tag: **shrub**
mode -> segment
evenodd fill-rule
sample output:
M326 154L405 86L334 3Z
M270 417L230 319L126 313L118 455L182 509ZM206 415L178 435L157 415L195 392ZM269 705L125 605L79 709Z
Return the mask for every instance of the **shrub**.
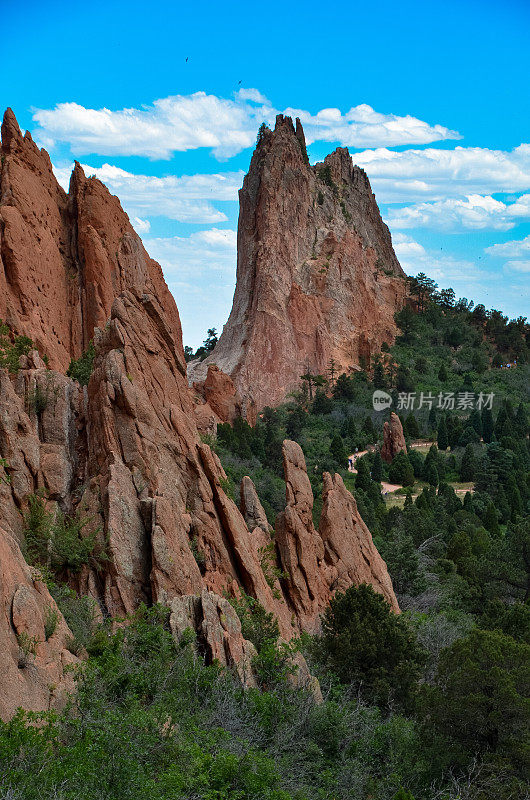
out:
M34 347L33 341L28 336L14 336L12 341L10 337L10 331L7 325L0 319L0 368L5 368L11 373L17 373L19 369L19 360L22 355L27 355Z
M24 631L16 636L19 647L19 653L18 664L19 668L25 668L35 659L38 643L38 638L34 636L31 638L27 632Z
M396 484L400 484L404 486L412 486L414 483L414 471L407 455L404 451L400 451L394 458L389 468L389 482Z
M265 611L262 605L254 598L242 592L240 599L228 598L235 609L241 622L243 637L253 643L258 652L268 643L276 643L279 637L279 626L274 614Z
M50 388L52 388L48 380L44 388L39 382L35 382L34 386L29 392L27 396L27 405L28 413L34 414L38 417L42 414L48 405Z
M50 582L49 590L73 635L68 644L73 653L78 654L83 647L91 654L98 654L100 650L102 633L106 636L105 631L101 629L98 622L97 603L90 597L79 595L73 590L64 585L60 585Z
M357 688L364 697L385 707L392 700L404 706L410 705L419 673L421 655L414 638L403 619L393 613L387 602L368 585L363 584L358 587L352 586L346 592L336 594L322 618L322 636L315 639L314 649L317 659L343 683Z
M277 567L275 544L273 539L270 543L260 548L258 552L260 560L260 565L267 583L271 589L276 599L280 600L280 595L275 585L276 581L281 580L286 578L286 574Z
M54 633L57 627L59 619L59 614L58 610L50 606L48 606L45 610L44 624L45 640L48 641Z
M509 760L517 770L523 771L527 757L525 735L529 710L528 689L530 681L530 647L496 631L486 631L475 629L466 638L459 640L442 653L433 688L426 688L424 694L424 714L428 723L452 739L455 747L473 754L495 753Z
M51 569L55 574L67 570L78 572L84 564L90 564L98 570L102 563L108 559L105 548L100 546L97 541L98 530L84 534L84 529L91 520L75 515L67 518L58 508L55 514L48 510L45 498L40 494L34 494L29 497L29 506L24 518L24 554L29 563Z
M333 180L330 166L328 164L320 167L319 168L317 173L320 180L326 185L332 189L335 194L337 190L336 185Z
M47 563L48 555L48 547L51 535L53 515L48 511L44 497L40 494L31 494L28 500L28 508L24 516L24 539L23 552L26 559L30 564L39 564L43 565Z
M190 548L193 556L196 562L199 567L199 569L203 570L205 563L205 558L204 553L201 552L198 547L198 537L194 535L190 543Z
M81 384L79 385L88 385L89 380L93 370L95 355L95 348L92 340L90 341L88 346L84 353L76 360L72 359L67 371L67 375Z

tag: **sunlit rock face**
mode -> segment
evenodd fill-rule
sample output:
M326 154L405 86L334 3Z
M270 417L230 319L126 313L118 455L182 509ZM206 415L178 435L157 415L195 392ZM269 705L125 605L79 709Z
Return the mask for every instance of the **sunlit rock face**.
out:
M339 147L322 162L311 167L307 159L303 129L297 119L296 129L291 118L278 115L274 131L262 131L241 191L238 233L237 280L231 314L214 352L203 363L191 363L189 370L192 380L204 380L208 364L214 363L232 378L243 402L254 403L258 409L281 402L289 391L299 388L301 375L308 370L325 375L332 358L339 372L350 370L379 350L383 341L391 342L395 334L394 313L402 307L405 294L404 274L393 250L390 233L381 216L365 172L354 165L347 149Z
M74 589L95 599L102 614L122 617L143 603L162 602L172 609L175 631L188 612L212 656L237 669L244 683L251 683L252 649L224 598L247 593L277 617L281 636L286 640L303 630L318 630L320 616L335 591L361 581L371 582L397 610L390 579L351 497L338 477L325 476L324 505L318 532L311 521L313 498L301 449L294 441L283 444L287 507L277 520L275 538L250 478L242 479L240 508L226 492L226 476L217 456L198 431L214 434L217 421L244 412L252 423L255 403L242 397L229 374L210 367L203 388L205 402L197 403L196 390L188 386L178 311L157 264L149 258L116 198L96 179L87 179L77 165L67 195L53 177L48 155L21 133L11 112L6 113L3 126L0 213L0 314L14 334L30 336L39 348L22 357L18 374L0 373L0 716L10 718L18 705L37 710L60 705L73 686L67 666L76 660L69 649L70 632L60 613L53 634L46 634L46 617L57 609L44 583L23 557L24 516L36 491L44 493L49 511L81 516L86 522L82 535L93 534L104 558L62 576ZM254 157L268 159L276 137L284 140L294 162L317 180L304 162L301 146L290 121L281 120L275 134L268 133ZM87 387L64 375L72 358L78 358L91 340L95 351L93 370ZM249 176L241 196L244 210L253 191ZM21 642L32 645L21 657Z

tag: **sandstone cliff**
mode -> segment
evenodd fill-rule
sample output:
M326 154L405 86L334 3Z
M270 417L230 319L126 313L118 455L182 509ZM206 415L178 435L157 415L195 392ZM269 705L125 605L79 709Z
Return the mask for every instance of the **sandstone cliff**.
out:
M51 508L90 519L82 535L93 533L106 553L105 561L65 572L71 586L95 598L103 614L120 615L134 610L140 602L163 602L171 608L174 632L187 621L195 626L209 656L235 666L246 684L252 648L224 604L223 595L249 594L276 616L285 640L301 630L317 630L320 615L335 590L359 581L369 581L398 610L386 568L339 477L327 477L321 528L316 532L311 517L313 498L301 449L293 442L284 443L286 510L277 520L275 542L251 480L243 479L240 509L224 490L226 476L216 454L199 437L193 391L188 386L177 307L163 280L160 267L148 257L118 201L95 179L87 180L76 166L68 196L56 184L47 154L37 149L28 134L23 138L10 111L3 124L0 230L2 312L13 332L29 335L50 358L50 370L35 351L22 358L17 376L0 369L0 547L2 551L0 639L0 714L8 717L19 703L37 709L58 702L70 684L61 667L73 659L67 648L69 630L59 614L57 632L47 640L42 622L52 601L44 585L24 561L20 548L24 543L23 515L34 492L44 491ZM69 362L93 338L96 356L89 386L83 387L63 374ZM237 398L225 378L212 368L205 389L213 407L232 415ZM19 669L16 662L20 635L26 631L37 647L31 673ZM267 560L286 576L279 581Z
M258 409L281 402L289 391L300 387L300 376L309 369L316 374L325 374L333 357L339 371L348 371L395 337L394 313L402 306L405 294L404 275L394 253L389 232L381 217L366 174L353 164L347 149L338 148L321 163L311 167L307 159L303 130L298 120L295 128L290 117L277 116L275 131L263 130L241 190L238 235L237 281L231 314L213 354L202 363L192 363L188 369L193 380L203 379L208 364L214 363L232 378L244 402L256 403Z
M165 283L160 266L148 256L119 202L99 180L86 178L78 163L72 174L69 193L65 193L56 181L48 154L35 145L28 131L23 138L12 110L5 112L1 131L0 216L0 316L16 334L30 335L41 352L48 356L50 367L65 372L71 359L79 357L90 341L95 327L104 325L109 315L113 300L122 291L133 286L146 286L163 303L180 347L180 323L177 310Z

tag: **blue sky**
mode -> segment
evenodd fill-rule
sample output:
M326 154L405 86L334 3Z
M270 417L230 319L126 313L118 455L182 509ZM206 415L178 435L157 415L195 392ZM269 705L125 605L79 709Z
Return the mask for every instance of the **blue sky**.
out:
M197 347L209 326L221 328L229 313L235 278L235 233L237 225L237 192L248 165L259 122L273 120L275 113L294 108L303 119L313 163L339 145L349 146L354 160L366 169L404 269L412 275L423 269L443 286L514 317L529 314L530 252L530 3L526 0L447 0L443 3L409 0L372 3L237 3L99 2L3 2L0 107L12 106L19 121L49 151L59 179L65 184L74 157L103 180L120 198L152 256L160 261L182 317L184 342Z

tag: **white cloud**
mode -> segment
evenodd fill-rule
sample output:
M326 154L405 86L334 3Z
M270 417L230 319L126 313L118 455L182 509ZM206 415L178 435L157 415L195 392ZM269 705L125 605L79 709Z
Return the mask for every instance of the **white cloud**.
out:
M213 229L197 232L186 237L144 238L144 243L151 257L157 260L163 268L166 280L179 282L181 281L196 280L201 277L214 275L232 279L235 278L237 232L232 230Z
M255 89L240 89L232 100L200 92L189 95L177 95L156 100L152 105L115 111L106 108L90 109L73 102L57 104L54 109L35 109L33 119L41 126L34 134L45 147L52 148L58 142L67 142L74 154L127 155L145 156L154 159L169 159L174 152L207 147L218 158L228 158L253 145L259 124L264 121L272 125L277 112L265 96ZM359 148L429 143L446 139L460 138L458 133L438 124L433 126L409 115L402 117L392 114L380 114L367 105L359 105L342 114L338 108L323 109L314 115L302 109L286 109L285 113L297 115L305 122L307 141L338 141L342 144Z
M107 185L110 191L117 195L131 217L146 217L163 216L183 222L205 224L217 224L227 220L227 216L221 211L213 206L210 201L237 201L239 189L242 183L244 174L242 171L221 173L158 177L131 173L110 164L104 164L100 169L84 164L83 168L87 176L94 175ZM62 186L67 190L73 165L62 167L54 167L55 174Z
M395 229L406 229L424 227L449 232L463 232L467 230L480 230L484 229L503 230L508 230L514 227L517 221L523 216L524 202L509 204L499 201L490 196L470 195L463 199L450 198L430 203L421 203L406 207L389 210L386 216L390 225ZM525 215L530 216L530 205Z
M459 146L453 149L426 148L422 150L412 149L398 152L383 148L365 151L353 155L354 162L366 170L379 202L390 203L400 203L427 200L443 200L449 197L460 197L472 195L489 195L502 192L522 192L530 189L530 144L522 144L511 151L492 150L485 148L467 148ZM526 205L519 210L525 214Z
M131 220L133 226L136 231L140 236L149 232L151 226L149 220L143 220L138 217L133 217Z
M484 272L478 269L476 265L466 260L457 259L450 255L439 255L428 251L418 242L406 234L397 233L392 236L394 248L399 261L405 272L411 275L423 271L435 280L440 286L445 287L453 286L456 291L470 291L484 279Z
M485 249L485 253L491 256L510 259L503 266L505 272L518 273L525 274L530 272L530 235L523 239L510 241L493 245Z
M530 260L525 261L508 261L504 266L505 270L523 273L530 273Z
M339 142L344 146L358 148L378 146L394 146L414 143L425 144L441 140L462 138L458 133L440 125L431 126L427 123L409 115L402 117L396 115L379 113L366 103L352 108L343 115L338 108L326 108L313 115L302 109L288 108L283 112L293 117L299 117L304 127L307 143L310 144L315 141ZM378 140L378 145L373 144L374 140Z
M526 255L530 255L530 235L521 240L514 240L493 245L485 249L485 252L490 255L502 257L517 257Z
M161 264L167 283L177 302L182 322L184 343L196 348L204 339L207 327L215 326L219 331L229 315L235 283L237 231L214 228L194 233L187 237L144 238L144 243L150 255Z
M249 100L256 103L260 103L264 105L270 105L270 101L258 90L253 88L242 88L237 92L237 96L241 101Z

